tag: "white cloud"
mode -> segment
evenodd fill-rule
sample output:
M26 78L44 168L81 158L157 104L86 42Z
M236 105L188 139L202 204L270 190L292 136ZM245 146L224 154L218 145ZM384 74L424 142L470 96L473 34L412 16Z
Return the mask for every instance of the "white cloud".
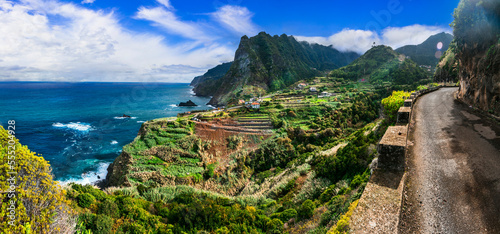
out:
M180 44L169 44L165 37L159 35L133 32L121 26L113 12L95 11L70 3L65 3L54 1L31 0L18 3L0 0L0 59L0 80L39 80L54 81L58 80L71 81L140 81L144 79L151 81L176 82L189 82L194 76L202 74L207 69L219 63L231 60L235 49L214 41L208 42L202 47L197 46L199 42L188 42ZM175 29L185 25L176 25ZM57 22L50 21L55 18Z
M416 45L421 43L426 40L429 36L437 34L442 32L446 32L451 33L451 29L434 26L426 26L417 24L404 27L389 27L383 30L382 35L382 39L384 43L390 45L394 48L398 48L405 45Z
M441 27L420 25L417 24L403 27L387 27L379 34L373 31L361 30L345 29L328 37L316 37L294 36L298 40L325 45L331 45L341 51L353 51L362 54L372 47L373 42L390 46L395 49L405 45L413 45L420 44L432 35L442 32L452 33L450 29Z
M97 0L84 0L80 3L83 4L91 4L95 2Z
M246 7L226 5L219 8L216 12L212 13L212 16L225 27L236 33L241 34L245 34L249 36L255 35L258 31L257 26L252 22L251 18L253 17L253 13L249 11Z
M140 7L135 17L138 19L148 20L154 22L156 25L161 27L173 34L175 34L191 39L201 41L209 41L214 39L205 33L203 29L200 26L200 25L193 22L189 22L181 21L172 11L166 10L162 7L148 8L144 7Z
M158 4L159 3L168 9L172 10L173 8L173 7L170 2L170 0L157 0Z

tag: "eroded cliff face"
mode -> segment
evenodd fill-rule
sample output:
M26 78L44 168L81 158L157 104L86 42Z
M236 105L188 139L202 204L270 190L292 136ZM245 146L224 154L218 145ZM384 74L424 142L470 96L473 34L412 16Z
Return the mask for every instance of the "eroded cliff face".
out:
M460 65L459 74L460 86L458 95L464 102L488 112L498 115L500 114L500 42L495 45L493 45L486 51L478 51L477 45L472 45L465 44L458 56L458 60Z
M107 170L108 172L106 178L106 185L107 187L116 186L131 186L131 185L126 175L128 174L131 168L132 162L132 157L128 152L124 151L115 159L115 161L111 164L110 164Z

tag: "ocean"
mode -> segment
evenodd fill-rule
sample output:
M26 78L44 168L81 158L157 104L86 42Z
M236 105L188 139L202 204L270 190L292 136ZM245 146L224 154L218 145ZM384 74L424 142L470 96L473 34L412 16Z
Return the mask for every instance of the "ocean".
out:
M15 120L16 136L23 145L27 145L29 149L41 155L50 162L55 179L64 183L72 182L87 184L105 178L108 166L120 153L123 146L131 142L136 137L142 123L148 120L159 118L176 116L179 112L213 108L205 104L210 100L204 97L195 97L189 84L153 83L70 83L48 82L0 82L0 123L5 129L9 120ZM190 100L196 103L198 107L178 107L179 102ZM123 114L132 116L124 119Z

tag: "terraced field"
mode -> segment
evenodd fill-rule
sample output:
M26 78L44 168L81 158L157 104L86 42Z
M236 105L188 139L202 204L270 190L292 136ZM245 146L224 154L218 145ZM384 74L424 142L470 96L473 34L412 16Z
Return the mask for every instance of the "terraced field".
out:
M240 127L248 129L263 130L272 130L273 128L271 121L267 115L258 114L255 114L251 115L246 115L240 116L236 118L235 119L236 124Z

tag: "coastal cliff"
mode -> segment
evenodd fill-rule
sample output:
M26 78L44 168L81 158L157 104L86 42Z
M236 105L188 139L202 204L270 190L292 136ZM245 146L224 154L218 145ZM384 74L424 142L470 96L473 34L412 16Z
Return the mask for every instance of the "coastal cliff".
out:
M231 66L233 62L228 62L216 66L216 67L209 69L206 73L201 76L195 77L190 84L190 86L193 86L193 90L197 96L213 96L214 92L220 85L220 79L227 73Z

